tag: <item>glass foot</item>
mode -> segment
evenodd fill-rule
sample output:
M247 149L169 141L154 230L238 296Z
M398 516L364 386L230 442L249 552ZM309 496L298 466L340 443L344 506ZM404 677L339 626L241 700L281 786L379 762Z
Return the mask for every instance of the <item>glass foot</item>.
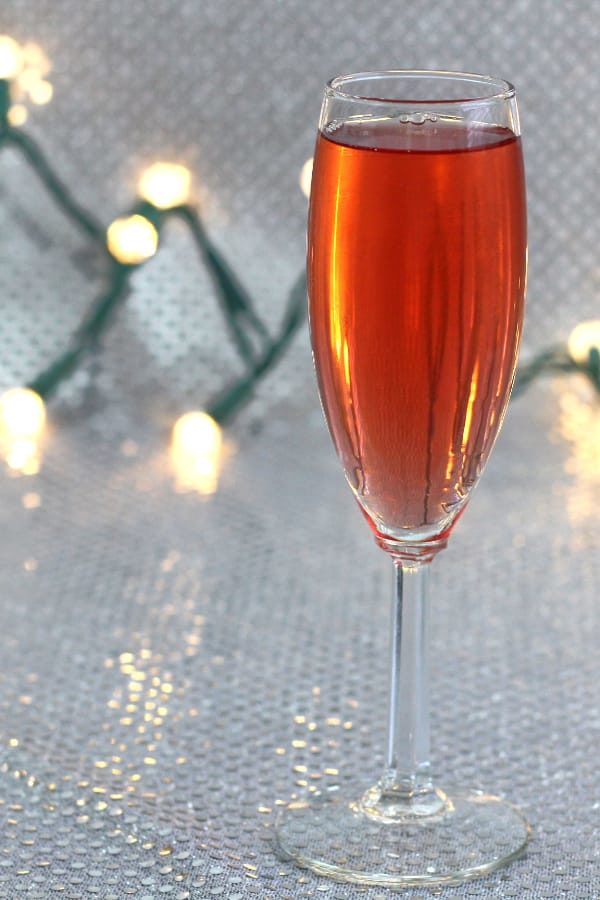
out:
M363 802L351 803L340 799L291 804L283 813L276 827L276 845L281 856L317 873L339 881L388 886L458 884L481 876L509 863L524 850L530 835L529 824L516 808L494 796L475 791L438 792L441 802L434 813L391 818L374 815L366 810Z

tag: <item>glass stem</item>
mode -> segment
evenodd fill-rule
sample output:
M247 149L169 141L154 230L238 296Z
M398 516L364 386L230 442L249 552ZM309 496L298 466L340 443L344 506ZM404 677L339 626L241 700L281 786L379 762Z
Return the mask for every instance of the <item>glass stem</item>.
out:
M428 564L407 565L396 559L394 563L395 571L395 592L392 615L390 686L386 768L381 785L386 790L407 797L432 790L429 756L430 749L428 644L428 607L427 596Z
M435 815L447 809L447 799L443 791L434 788L431 778L429 755L429 699L427 583L429 562L402 561L394 556L395 576L395 590L392 619L390 686L386 767L380 780L363 795L356 808L371 817L385 822L399 822Z

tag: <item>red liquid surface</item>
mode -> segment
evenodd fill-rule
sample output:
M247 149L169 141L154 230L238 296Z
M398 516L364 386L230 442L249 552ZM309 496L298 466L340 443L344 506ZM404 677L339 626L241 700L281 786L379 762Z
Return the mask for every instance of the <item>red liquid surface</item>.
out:
M431 538L448 531L482 471L500 426L512 383L521 328L526 274L526 221L524 176L520 140L505 128L428 121L421 125L389 121L375 123L346 123L318 136L313 173L309 236L309 283L311 334L323 405L333 440L357 499L376 530L403 539Z

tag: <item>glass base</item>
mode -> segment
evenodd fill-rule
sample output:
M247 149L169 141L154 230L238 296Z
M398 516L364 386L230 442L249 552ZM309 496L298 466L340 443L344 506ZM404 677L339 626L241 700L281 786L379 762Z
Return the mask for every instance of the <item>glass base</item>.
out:
M289 804L276 826L276 846L281 856L317 873L339 881L383 886L452 885L479 877L511 862L524 850L530 835L529 824L516 808L494 796L477 791L436 791L437 809L432 814L413 813L391 817L372 814L362 801L352 803L341 799Z

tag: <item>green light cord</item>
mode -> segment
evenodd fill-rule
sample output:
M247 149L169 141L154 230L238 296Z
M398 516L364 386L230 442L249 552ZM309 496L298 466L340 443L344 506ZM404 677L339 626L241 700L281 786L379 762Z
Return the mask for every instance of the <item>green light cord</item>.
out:
M251 396L254 385L278 359L303 320L305 313L305 287L300 291L297 285L292 289L286 315L278 334L273 338L255 310L251 296L208 235L195 208L187 204L163 210L144 200L140 200L129 210L129 215L142 215L154 225L160 239L161 230L169 217L178 217L187 225L213 283L230 335L245 366L245 372L212 403L213 414L220 422L230 417ZM132 265L123 264L108 254L109 264L106 287L94 301L63 352L27 385L45 399L50 398L62 382L71 375L88 352L97 346L119 306L130 293L130 277L143 263ZM36 174L61 211L88 237L100 243L106 252L106 230L96 217L77 202L67 185L56 174L36 141L24 132L10 125L8 117L11 103L9 81L0 78L0 147L11 146L20 153ZM297 284L306 285L303 275Z
M187 224L214 280L221 293L224 303L233 316L238 316L249 325L262 340L269 340L269 334L263 323L254 311L252 301L248 293L235 274L227 264L209 238L195 209L187 204L174 209L173 213L181 217Z
M114 261L112 268L110 283L107 289L95 302L73 336L69 347L49 366L32 380L27 386L45 399L49 399L63 380L70 376L77 367L85 353L97 345L101 335L106 328L113 313L118 305L128 295L129 268Z
M0 141L18 150L30 164L50 194L65 214L69 218L88 236L97 240L103 240L104 234L104 229L100 222L74 199L69 189L55 174L36 142L23 132L13 128L8 128L0 137Z
M0 136L5 132L11 128L8 120L8 116L11 104L10 87L10 81L3 78L0 81Z
M64 214L89 237L102 241L104 237L104 228L98 220L75 200L67 186L54 172L38 144L24 132L10 125L7 118L10 107L10 83L0 78L0 149L4 146L11 146L20 153L30 165Z
M178 217L188 224L213 282L228 326L239 353L246 365L246 372L218 396L209 406L209 412L217 421L224 423L249 399L256 384L276 362L305 318L306 302L306 280L303 273L292 288L283 322L276 336L272 338L255 311L250 296L205 232L203 225L195 209L187 205L161 211L146 201L140 201L130 210L129 215L142 215L153 224L159 235L169 216ZM70 346L47 368L29 383L28 387L47 399L55 392L61 382L73 372L87 352L98 344L116 309L129 293L131 275L142 263L135 265L125 265L110 256L109 284L105 292L96 299L71 340ZM251 328L260 343L259 349L255 351L247 332Z
M232 417L250 398L256 384L278 360L305 318L307 305L306 300L306 275L302 272L291 289L285 314L276 339L272 341L254 365L248 376L236 382L209 404L206 411L219 422L224 423Z
M516 397L523 393L540 375L555 373L572 373L577 372L586 376L600 395L600 350L593 346L589 351L587 359L583 362L575 361L564 347L552 347L541 352L529 362L520 366L517 372L513 389L512 396Z

